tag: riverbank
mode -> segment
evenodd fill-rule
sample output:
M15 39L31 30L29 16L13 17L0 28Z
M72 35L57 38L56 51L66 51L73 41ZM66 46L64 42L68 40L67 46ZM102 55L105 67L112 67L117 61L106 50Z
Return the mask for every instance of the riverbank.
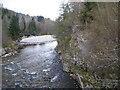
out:
M119 68L119 63L118 65L119 58L117 53L118 51L118 39L117 35L118 29L117 27L118 23L116 22L117 18L115 15L115 11L117 16L118 11L118 10L115 4L116 3L87 3L85 7L87 7L85 9L89 7L89 5L97 5L90 9L90 11L86 12L87 11L80 12L83 16L83 12L89 13L92 18L93 16L93 19L91 20L86 17L86 22L84 23L75 23L78 21L72 22L71 27L70 24L65 22L66 20L67 19L63 19L63 21L59 21L61 28L61 22L65 27L66 25L66 28L62 28L64 30L59 29L58 34L58 38L59 42L57 49L60 54L61 54L61 58L60 58L63 64L63 67L64 71L71 73L71 76L77 80L81 88L119 88L119 74L118 76ZM108 15L104 12L108 11L109 15ZM74 17L69 17L74 19L75 15ZM72 28L67 28L69 26Z
M6 48L4 49L3 49L1 54L0 57L2 57L2 58L14 55L18 53L17 50L13 50L9 52L7 50L9 49L10 51L10 48ZM7 51L7 52L6 53L6 51Z
M35 36L25 37L25 36L22 38L23 39L18 42L16 42L14 41L11 45L7 45L7 46L1 49L0 50L0 57L4 57L2 58L10 56L17 54L18 54L19 49L22 49L28 46L33 46L38 44L41 45L52 41L56 41L55 36L53 35L44 35L40 36Z
M18 49L19 47L17 43L19 42L17 41L12 41L11 44L4 45L0 50L0 57L6 57L14 55L18 53Z

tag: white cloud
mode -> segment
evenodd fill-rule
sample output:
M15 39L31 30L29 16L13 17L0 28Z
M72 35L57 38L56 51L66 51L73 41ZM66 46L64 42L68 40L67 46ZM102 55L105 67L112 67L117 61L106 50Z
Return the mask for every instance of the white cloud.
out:
M41 15L47 18L51 18L52 20L56 19L59 15L59 10L60 4L64 1L62 0L2 0L3 5L4 7L9 9L12 10L17 11L15 12L20 12L26 14L30 14L28 15L34 16Z

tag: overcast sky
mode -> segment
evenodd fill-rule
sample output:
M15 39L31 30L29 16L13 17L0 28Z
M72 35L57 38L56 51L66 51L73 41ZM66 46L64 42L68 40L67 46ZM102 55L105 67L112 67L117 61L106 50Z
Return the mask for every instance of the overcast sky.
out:
M55 20L59 15L59 8L62 2L66 0L0 0L0 4L1 3L4 5L2 6L11 10L13 10L19 13L28 14L31 16L35 16L39 15L39 16L41 15L47 18L49 18L53 20Z

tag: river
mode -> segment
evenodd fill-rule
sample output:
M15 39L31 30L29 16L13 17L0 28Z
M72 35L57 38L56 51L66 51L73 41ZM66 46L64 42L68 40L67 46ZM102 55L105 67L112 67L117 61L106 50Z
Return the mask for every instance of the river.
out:
M57 41L54 41L50 42L45 43L47 44L40 45L28 46L25 48L20 50L18 54L14 56L3 58L3 63L2 61L3 66L2 66L3 84L3 88L13 88L17 87L30 88L76 88L76 82L70 77L68 73L65 73L62 69L62 65L59 59L59 55L55 50L55 49L57 45Z

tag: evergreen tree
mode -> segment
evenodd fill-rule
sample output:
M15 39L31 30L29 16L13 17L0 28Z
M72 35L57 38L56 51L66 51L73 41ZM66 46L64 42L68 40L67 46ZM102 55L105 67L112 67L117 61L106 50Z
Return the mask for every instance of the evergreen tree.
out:
M9 29L10 35L13 40L16 40L20 38L21 34L19 23L19 18L17 16L13 15L13 16L10 23Z
M37 31L36 30L36 23L33 17L30 23L29 22L28 31L29 29L28 35L36 35Z

